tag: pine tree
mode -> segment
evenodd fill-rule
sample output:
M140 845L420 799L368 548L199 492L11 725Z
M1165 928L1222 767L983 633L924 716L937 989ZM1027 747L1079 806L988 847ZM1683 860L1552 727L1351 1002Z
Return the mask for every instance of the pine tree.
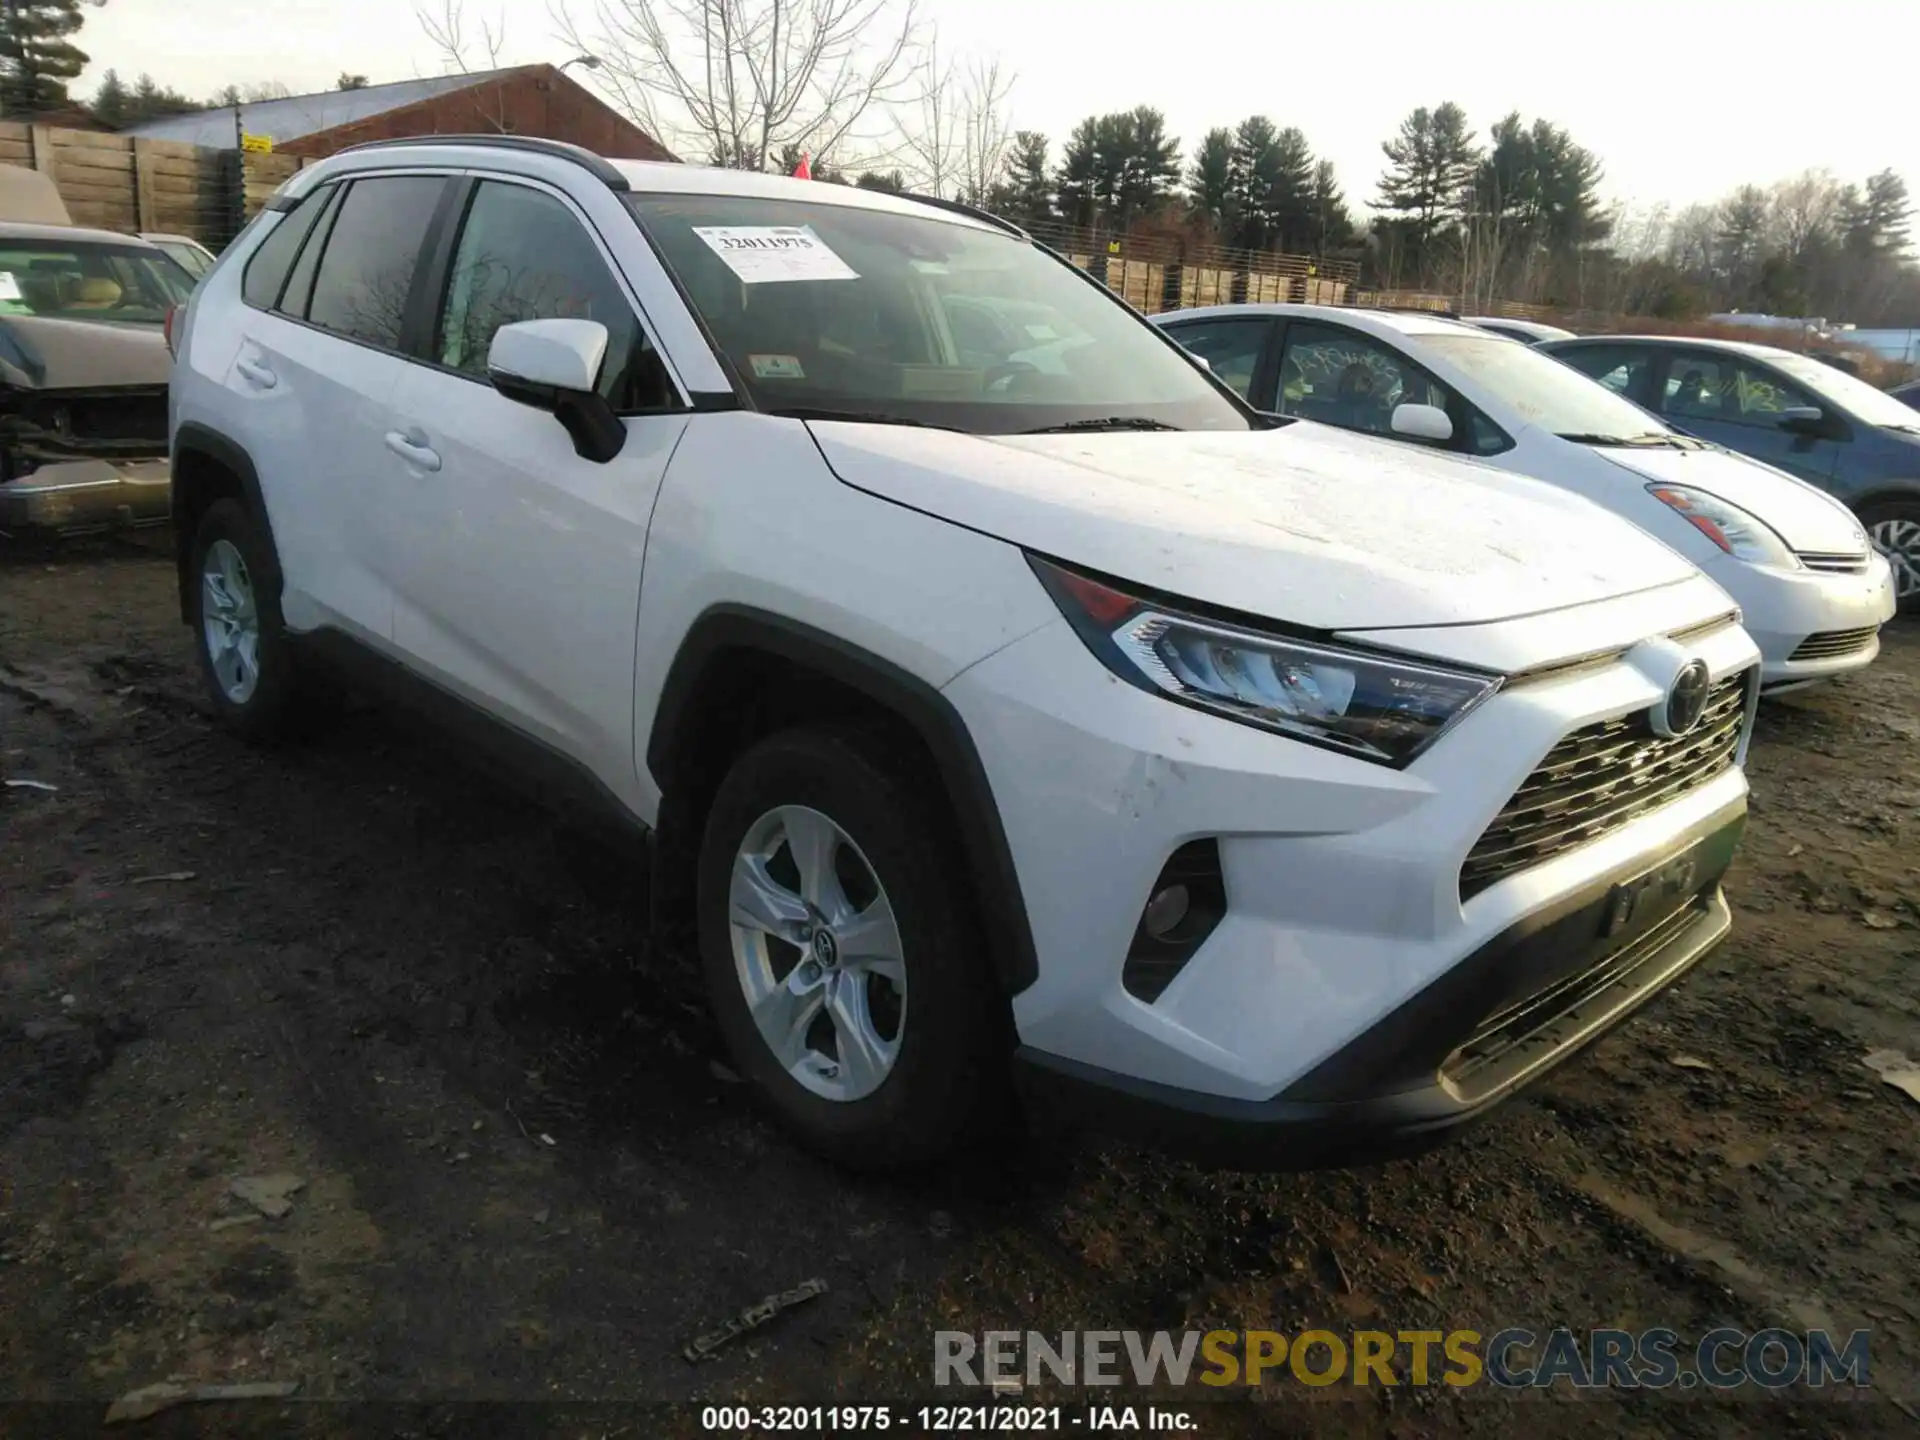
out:
M85 0L6 0L0 7L0 108L9 114L32 115L69 103L66 85L83 71L91 58L70 39L83 27Z
M1063 217L1072 225L1091 228L1102 213L1098 169L1100 163L1101 123L1098 117L1088 117L1077 125L1065 145L1055 180L1058 207Z
M1350 244L1354 237L1355 226L1332 162L1322 159L1315 166L1311 189L1311 219L1309 231L1309 250L1316 255L1322 255Z
M1232 132L1223 127L1206 132L1190 164L1187 175L1187 199L1192 217L1209 225L1221 236L1231 236L1238 222L1238 199L1234 187L1234 141Z
M999 214L1026 228L1042 225L1055 218L1053 183L1048 172L1048 140L1042 133L1031 131L1017 131L1005 163L1004 177L990 198L990 206Z
M1421 106L1405 117L1395 138L1381 145L1390 165L1380 179L1378 206L1400 222L1394 228L1403 235L1415 266L1426 266L1433 257L1437 237L1459 220L1482 155L1474 144L1464 110L1450 101L1431 110Z
M128 123L129 91L114 69L109 69L103 76L91 106L95 118L110 129L117 129Z

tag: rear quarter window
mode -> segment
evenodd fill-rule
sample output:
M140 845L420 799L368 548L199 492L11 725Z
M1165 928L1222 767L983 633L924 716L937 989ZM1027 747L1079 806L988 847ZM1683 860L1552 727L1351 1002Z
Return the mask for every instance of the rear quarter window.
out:
M284 215L248 259L243 275L242 292L245 303L256 308L271 309L278 303L287 278L301 247L331 197L334 187L326 184L306 197L290 212Z

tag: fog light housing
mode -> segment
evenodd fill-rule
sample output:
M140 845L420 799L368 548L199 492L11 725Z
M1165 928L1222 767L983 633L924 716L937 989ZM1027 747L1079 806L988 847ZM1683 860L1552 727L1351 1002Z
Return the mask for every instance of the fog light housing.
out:
M1149 889L1123 969L1123 987L1136 998L1150 1004L1156 1001L1215 929L1226 911L1226 897L1217 841L1211 838L1188 842L1173 853Z

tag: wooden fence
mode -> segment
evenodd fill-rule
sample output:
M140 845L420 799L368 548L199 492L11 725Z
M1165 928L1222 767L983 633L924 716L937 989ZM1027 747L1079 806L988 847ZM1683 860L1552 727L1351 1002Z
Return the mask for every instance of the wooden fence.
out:
M216 252L229 242L284 180L311 161L285 156L221 150L168 141L0 121L0 162L33 169L51 177L76 225L133 233L173 233L190 235Z

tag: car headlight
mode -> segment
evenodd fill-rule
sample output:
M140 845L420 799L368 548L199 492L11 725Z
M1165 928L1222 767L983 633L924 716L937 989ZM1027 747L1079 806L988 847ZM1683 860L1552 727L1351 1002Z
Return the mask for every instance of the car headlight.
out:
M1647 486L1649 493L1671 508L1724 551L1750 563L1789 569L1800 569L1800 562L1779 535L1754 515L1710 493L1684 486L1657 484Z
M1374 762L1400 767L1409 763L1501 684L1497 675L1450 669L1288 636L1197 615L1030 556L1034 570L1083 641L1116 676L1140 688L1222 716Z

